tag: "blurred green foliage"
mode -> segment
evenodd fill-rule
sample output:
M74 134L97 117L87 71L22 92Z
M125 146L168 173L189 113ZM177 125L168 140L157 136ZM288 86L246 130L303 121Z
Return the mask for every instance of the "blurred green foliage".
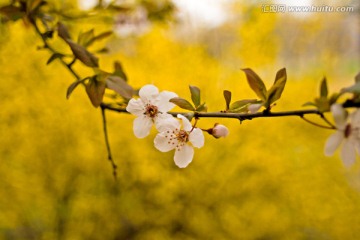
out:
M360 215L360 185L359 164L348 170L344 169L338 157L326 158L323 154L323 145L331 132L307 124L296 118L264 119L245 121L241 126L236 120L216 119L201 119L198 126L206 128L219 121L229 127L230 135L225 139L206 138L205 147L195 151L194 161L184 170L174 166L172 153L160 153L153 146L154 131L147 139L136 139L132 132L133 116L107 112L109 133L113 156L119 167L117 182L113 179L110 165L106 159L106 151L102 131L100 110L92 107L83 89L77 89L67 101L65 97L67 87L74 79L59 63L45 64L50 55L45 51L37 51L36 47L40 42L31 28L25 28L21 22L0 25L0 80L1 84L0 133L0 174L2 178L0 188L0 238L5 239L359 239ZM316 96L323 72L331 79L329 87L335 90L353 81L355 60L347 59L329 46L319 49L313 62L319 63L318 68L309 64L307 72L300 72L293 58L289 68L279 54L284 45L274 30L280 20L275 17L257 12L243 25L223 26L229 30L238 29L234 34L238 42L247 41L239 47L232 43L224 49L227 55L218 57L212 55L208 45L198 42L185 44L175 38L161 25L155 25L149 33L137 39L112 40L109 45L119 52L101 56L100 66L110 71L114 60L121 61L132 85L138 88L147 83L153 83L163 90L173 91L189 99L188 84L199 86L210 111L224 110L223 89L232 90L234 100L254 97L240 68L251 67L260 72L267 84L272 83L275 71L285 65L288 72L288 83L281 99L274 110L295 109ZM324 19L318 19L319 24L308 25L303 32L321 31ZM296 50L300 52L308 36L298 35ZM94 24L85 22L80 28L87 31ZM237 58L239 65L228 64L227 60ZM345 63L335 69L330 67L335 63ZM265 53L259 49L271 49Z

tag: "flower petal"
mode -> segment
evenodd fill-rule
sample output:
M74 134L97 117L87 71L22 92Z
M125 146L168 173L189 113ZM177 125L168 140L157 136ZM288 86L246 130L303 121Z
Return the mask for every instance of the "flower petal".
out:
M177 97L177 94L168 91L164 91L160 93L158 97L158 107L161 112L165 113L169 111L176 106L174 104L168 101L172 98Z
M200 148L204 146L204 135L201 129L196 128L190 133L189 138L189 140L192 144L195 147Z
M170 129L171 130L180 129L180 122L175 118L171 115L166 113L164 114L158 114L155 120L156 129L160 132L162 132Z
M183 168L187 167L190 162L192 161L194 153L194 151L193 147L192 147L187 144L184 144L180 149L176 149L175 152L174 159L175 163L178 167Z
M354 163L356 159L356 155L354 143L352 141L346 140L345 141L342 148L341 153L341 158L345 167L351 167Z
M137 116L139 116L143 115L144 111L145 111L144 106L144 104L142 100L140 99L136 99L132 98L129 102L126 108L126 109L128 112Z
M327 140L325 145L325 149L324 150L325 156L332 156L337 148L338 148L342 141L344 137L344 133L341 131L337 131L331 135L330 136Z
M183 129L186 131L190 131L192 128L192 126L189 120L184 116L180 114L179 115L178 113L177 118L180 118L182 121L183 125Z
M137 117L134 121L133 128L134 133L137 138L143 138L149 135L151 128L152 124L153 124L151 119L145 115Z
M341 104L335 104L331 105L331 111L333 115L334 120L336 125L339 130L344 130L347 123L347 111L343 108Z
M171 141L169 135L167 132L158 133L154 140L154 145L159 151L163 152L167 152L173 149L177 146L178 142L178 141L176 138L172 140Z
M157 87L153 85L149 84L144 86L139 90L139 95L141 99L145 102L149 101L153 99L157 96L159 92Z

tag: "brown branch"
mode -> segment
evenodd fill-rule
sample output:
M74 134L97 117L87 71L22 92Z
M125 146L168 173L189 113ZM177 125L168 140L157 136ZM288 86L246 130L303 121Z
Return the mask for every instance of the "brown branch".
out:
M241 122L245 120L251 120L255 118L263 118L280 117L297 116L301 118L307 122L311 124L322 128L331 129L337 129L324 115L325 112L322 112L316 109L310 110L297 110L289 111L273 112L265 110L263 112L251 113L238 113L216 112L167 112L175 117L179 114L181 114L189 118L195 117L196 119L205 118L231 118L240 120ZM128 113L125 108L119 107L109 104L102 103L101 107L108 110L117 112L122 113ZM328 124L328 126L322 125L312 121L304 117L306 115L315 115L320 116L323 121ZM344 108L360 108L360 103L352 102L351 100L347 100L343 105Z
M303 116L300 116L301 118L302 119L308 123L309 123L315 126L326 129L336 129L336 127L334 126L325 126L318 123L312 121L308 119Z
M108 155L108 160L110 161L113 171L113 175L116 180L117 174L117 166L114 161L112 157L109 140L108 137L107 125L105 112L105 108L101 107L104 134L106 147ZM44 45L44 48L47 49L53 54L57 53L57 51L50 46L47 41L47 39L43 34L39 28L36 22L36 20L31 21L31 22L34 27L36 32L41 38ZM82 80L81 79L81 78L75 71L72 67L76 60L76 58L73 59L70 63L66 63L62 58L59 58L59 61L63 64L61 65L65 66L76 79L78 81Z
M194 112L196 113L190 112L168 112L175 117L178 114L182 114L186 116L191 116L197 118L232 118L237 119L241 121L246 120L250 120L254 118L262 118L277 117L294 116L298 116L300 117L306 115L319 115L323 114L317 110L296 110L294 111L272 112L267 111L254 113L237 113L215 112ZM128 113L125 108L117 107L109 104L101 103L101 107L108 110L117 112L122 113Z

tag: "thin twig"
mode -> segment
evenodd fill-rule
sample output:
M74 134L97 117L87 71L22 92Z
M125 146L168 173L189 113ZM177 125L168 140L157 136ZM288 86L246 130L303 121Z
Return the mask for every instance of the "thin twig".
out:
M207 113L203 112L196 112L193 116L200 118L234 118L242 121L245 120L251 120L255 118L265 118L276 117L295 116L299 116L312 114L313 115L318 115L321 113L317 110L295 110L293 111L271 112L266 111L262 112L252 113L233 113L215 112L211 112Z
M118 178L117 177L117 166L114 161L112 157L109 140L108 138L107 123L106 119L105 108L101 107L102 118L103 122L103 129L104 133L105 141L106 146L108 155L108 159L110 162L112 166L114 179Z
M190 129L190 133L193 131L197 124L198 120L198 118L195 118L195 121L193 125L191 131Z
M308 119L303 116L299 116L302 117L300 118L307 122L315 126L326 129L335 129L337 128L322 125L312 121Z
M48 49L50 52L54 54L58 52L57 51L51 47L48 43L46 38L41 31L36 23L35 19L32 23L34 27L36 32L41 38L43 42L44 46L44 48ZM58 58L59 60L71 73L78 81L81 80L81 77L76 73L72 67L72 64L69 64L65 62L62 58Z
M76 61L76 57L74 57L72 61L66 65L70 68L72 68L72 66Z
M322 114L320 115L323 120L333 129L336 129L336 126L327 119L324 114Z

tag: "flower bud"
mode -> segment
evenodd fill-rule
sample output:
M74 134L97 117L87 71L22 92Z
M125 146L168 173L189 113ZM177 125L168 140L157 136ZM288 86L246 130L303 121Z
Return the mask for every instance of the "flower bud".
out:
M262 106L261 102L260 104L252 104L249 106L248 107L249 112L250 110L250 113L254 113L258 112L258 111Z
M228 128L225 126L221 124L216 123L213 128L208 131L208 132L216 138L225 137L229 134Z

